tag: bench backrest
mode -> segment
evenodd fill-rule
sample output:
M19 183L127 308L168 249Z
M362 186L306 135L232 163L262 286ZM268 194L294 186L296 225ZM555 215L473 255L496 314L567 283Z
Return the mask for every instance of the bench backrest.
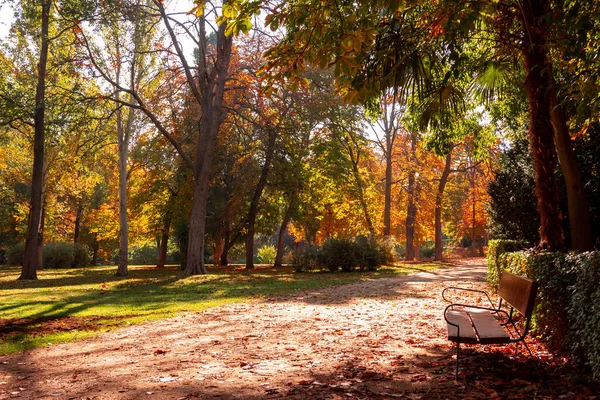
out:
M508 272L502 272L500 279L498 295L501 297L525 317L530 318L533 313L538 286L538 283L522 277L513 274Z

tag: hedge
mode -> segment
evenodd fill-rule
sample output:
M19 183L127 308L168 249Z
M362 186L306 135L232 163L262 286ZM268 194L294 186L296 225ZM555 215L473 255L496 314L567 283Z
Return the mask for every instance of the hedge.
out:
M498 264L500 256L505 253L519 251L526 248L526 244L516 240L490 240L488 243L487 259L488 269L488 280L492 285L493 287L497 288L501 271Z
M90 257L86 248L80 244L76 244L64 242L49 242L43 244L42 255L42 264L44 269L69 268L88 267L90 264ZM7 260L8 264L13 266L22 265L23 261L23 255L25 248L25 243L20 243L9 249L7 255Z
M535 332L555 350L567 350L580 364L590 366L595 380L600 380L600 252L572 253L538 253L523 251L512 253L504 253L498 256L498 262L489 269L490 284L495 285L493 278L503 269L539 282L538 303L534 317Z

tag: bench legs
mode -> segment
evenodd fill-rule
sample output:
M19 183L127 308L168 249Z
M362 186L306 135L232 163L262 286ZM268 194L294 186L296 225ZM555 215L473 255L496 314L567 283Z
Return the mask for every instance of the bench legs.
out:
M457 340L456 345L456 363L455 376L455 380L458 380L458 372L459 360L459 356L460 342L461 341Z

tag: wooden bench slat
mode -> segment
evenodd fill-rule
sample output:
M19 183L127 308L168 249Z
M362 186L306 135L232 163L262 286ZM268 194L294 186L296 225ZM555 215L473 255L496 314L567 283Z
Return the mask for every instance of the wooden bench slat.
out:
M458 341L461 343L477 343L478 341L477 337L473 328L471 321L468 316L466 312L462 310L449 310L446 315L449 321L459 326L460 328L460 338L458 338L459 333L458 328L452 325L448 324L448 339L455 342Z
M499 324L492 314L487 311L481 310L474 311L468 311L481 344L495 344L510 343L510 337L504 329Z

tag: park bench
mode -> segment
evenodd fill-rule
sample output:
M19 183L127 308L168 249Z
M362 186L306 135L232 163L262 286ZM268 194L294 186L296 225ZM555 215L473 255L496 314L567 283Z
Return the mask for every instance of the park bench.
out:
M531 318L534 308L538 284L528 279L506 272L502 272L500 279L498 294L500 298L496 307L487 292L479 290L456 287L448 287L443 290L442 295L443 299L450 303L444 311L444 317L447 323L448 333L448 340L456 343L456 377L458 377L459 347L461 343L474 344L505 344L522 342L533 359L533 354L524 340L529 330ZM457 303L453 303L447 296L453 291L463 291L476 293L485 296L491 307ZM523 316L522 328L517 327L515 310ZM504 302L509 306L502 308Z

